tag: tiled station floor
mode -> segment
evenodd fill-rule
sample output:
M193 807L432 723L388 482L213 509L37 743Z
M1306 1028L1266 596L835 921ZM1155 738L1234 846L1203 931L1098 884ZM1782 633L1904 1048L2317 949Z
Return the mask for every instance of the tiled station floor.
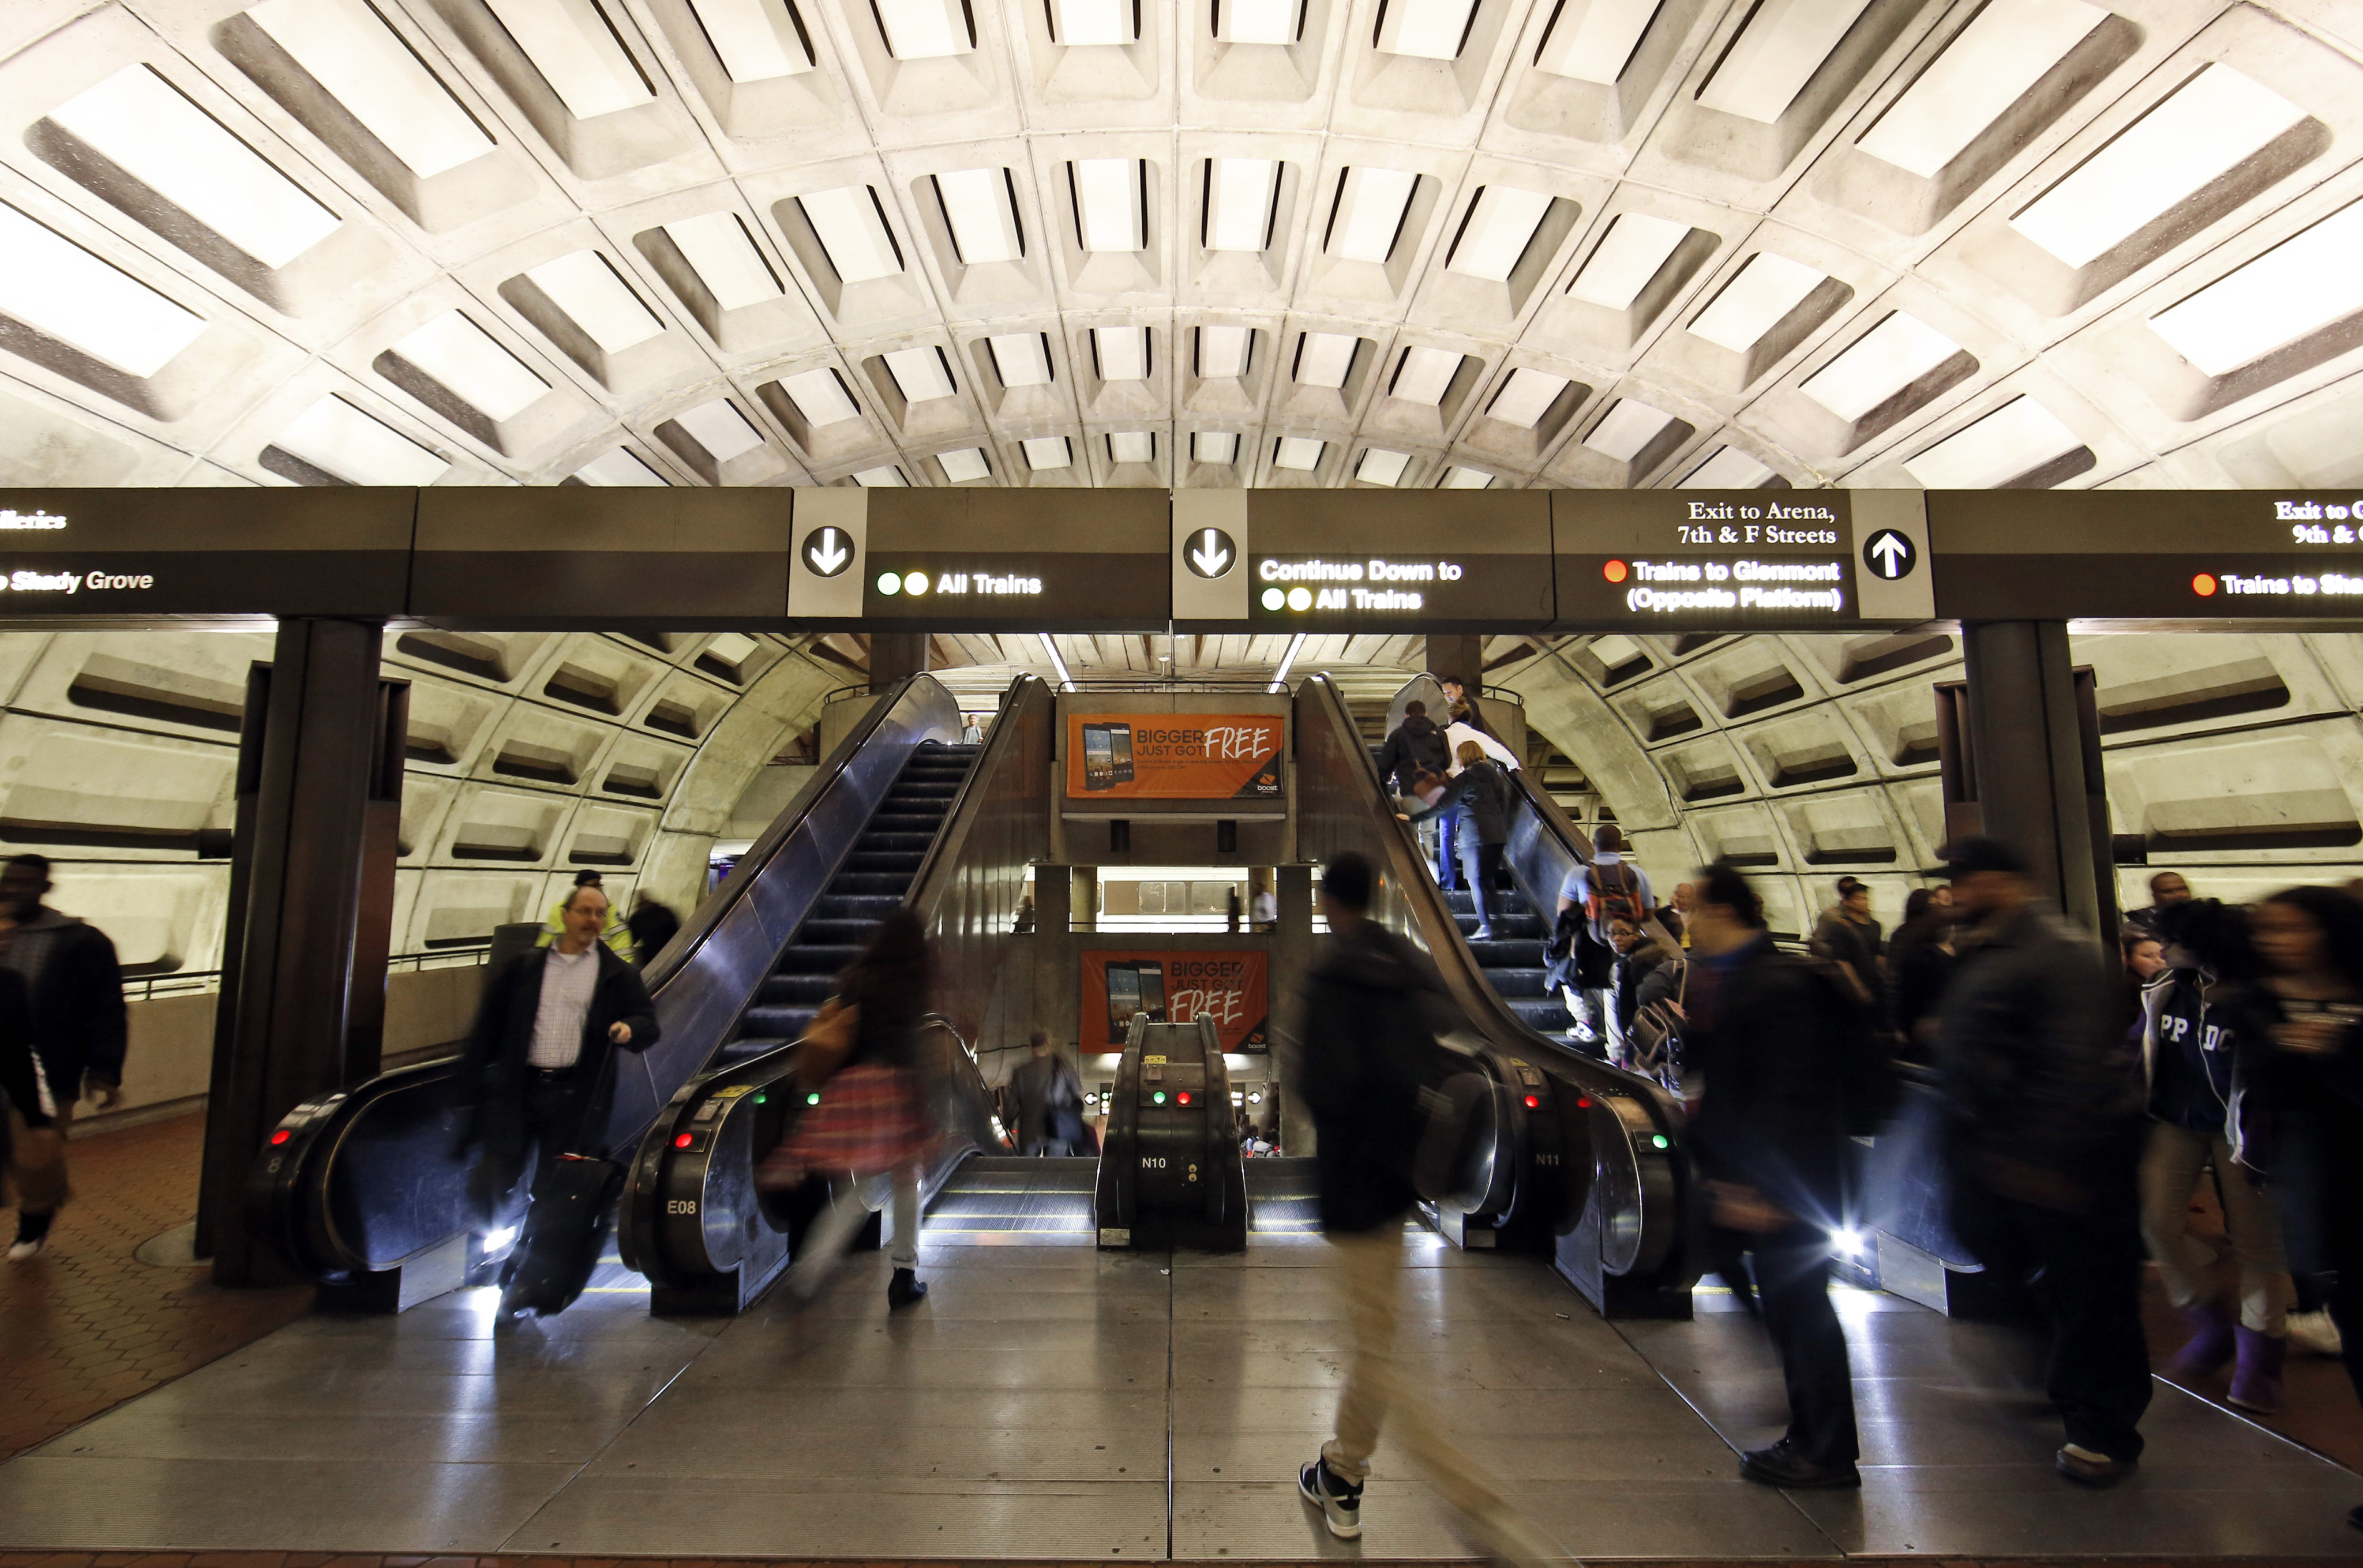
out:
M1359 1551L1328 1540L1294 1496L1292 1470L1322 1436L1342 1369L1343 1305L1326 1246L1299 1241L1230 1258L1102 1254L1084 1247L928 1247L929 1301L889 1318L882 1255L859 1257L810 1312L767 1306L733 1321L655 1321L629 1277L611 1270L582 1305L549 1323L496 1324L487 1293L464 1293L392 1319L305 1318L0 1467L0 1551L611 1556L1255 1562L1465 1558L1427 1488L1381 1451ZM1779 1383L1758 1329L1735 1312L1706 1312L1692 1323L1605 1324L1537 1262L1449 1251L1423 1238L1406 1282L1405 1355L1438 1417L1572 1556L1754 1560L1847 1554L2014 1558L2073 1555L2354 1558L2363 1540L2344 1524L2363 1480L2161 1382L2142 1473L2114 1493L2080 1492L2048 1471L2058 1427L2030 1395L2008 1337L1869 1295L1846 1297L1869 1462L1862 1492L1787 1496L1736 1480L1734 1451L1770 1440L1779 1426Z

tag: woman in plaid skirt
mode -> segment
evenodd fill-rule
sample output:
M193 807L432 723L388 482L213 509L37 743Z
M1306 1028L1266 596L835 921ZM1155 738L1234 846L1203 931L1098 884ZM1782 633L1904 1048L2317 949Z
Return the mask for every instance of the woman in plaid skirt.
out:
M928 1008L932 962L927 937L916 915L899 906L882 922L866 949L840 978L835 1005L851 1016L853 1042L841 1066L818 1087L820 1102L804 1111L764 1166L763 1185L790 1186L815 1175L831 1181L834 1201L812 1227L785 1282L789 1290L804 1301L815 1295L869 1216L860 1190L868 1178L890 1175L893 1186L892 1280L887 1290L891 1308L921 1300L928 1287L915 1277L919 1220L918 1167L935 1141L919 1071L919 1020Z

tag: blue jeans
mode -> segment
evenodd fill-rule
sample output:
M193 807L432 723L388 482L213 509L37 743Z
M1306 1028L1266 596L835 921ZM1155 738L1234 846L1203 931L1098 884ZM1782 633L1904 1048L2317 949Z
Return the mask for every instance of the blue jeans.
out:
M1454 844L1461 871L1470 887L1481 929L1492 930L1494 923L1496 893L1491 884L1503 859L1503 845L1481 843L1478 825L1472 817L1463 816L1458 823Z
M1456 806L1448 806L1435 818L1437 828L1437 869L1439 887L1448 892L1458 886L1455 862L1458 830L1462 821L1462 815Z

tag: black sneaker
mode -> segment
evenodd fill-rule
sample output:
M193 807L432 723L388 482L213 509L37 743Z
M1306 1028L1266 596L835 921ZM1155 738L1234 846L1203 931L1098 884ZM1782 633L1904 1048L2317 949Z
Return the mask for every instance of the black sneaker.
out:
M1785 1439L1769 1448L1744 1452L1739 1472L1746 1480L1789 1489L1822 1489L1857 1487L1861 1484L1858 1472L1853 1463L1832 1466L1817 1465L1804 1459L1791 1440Z
M1358 1539L1360 1533L1359 1508L1362 1486L1347 1485L1327 1465L1325 1459L1317 1459L1299 1469L1300 1492L1305 1500L1320 1508L1330 1534L1343 1540Z
M928 1284L916 1279L915 1271L910 1269L896 1269L889 1284L887 1294L891 1310L914 1304L926 1296L928 1290Z

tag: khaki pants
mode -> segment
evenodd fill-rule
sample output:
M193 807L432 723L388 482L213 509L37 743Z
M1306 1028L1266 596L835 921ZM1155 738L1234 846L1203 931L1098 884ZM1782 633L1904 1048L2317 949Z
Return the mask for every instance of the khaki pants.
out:
M17 1107L11 1105L7 1113L10 1155L6 1173L21 1212L36 1215L53 1213L71 1196L65 1154L65 1134L72 1117L72 1106L63 1106L48 1129L29 1129Z
M1352 1485L1364 1483L1381 1430L1392 1419L1395 1442L1411 1456L1446 1503L1465 1515L1490 1520L1503 1512L1503 1502L1458 1448L1441 1433L1424 1396L1407 1384L1394 1356L1400 1292L1403 1282L1403 1231L1398 1224L1370 1232L1332 1238L1345 1263L1352 1350L1336 1418L1336 1435L1321 1451L1332 1473Z
M2199 1304L2212 1293L2205 1273L2209 1255L2187 1232L2188 1207L2202 1172L2211 1162L2216 1171L2227 1237L2237 1265L2241 1325L2277 1339L2286 1334L2286 1315L2292 1293L2272 1200L2234 1163L2230 1145L2221 1134L2158 1123L2150 1125L2140 1168L2143 1239L2157 1265L2169 1302L2179 1309Z

